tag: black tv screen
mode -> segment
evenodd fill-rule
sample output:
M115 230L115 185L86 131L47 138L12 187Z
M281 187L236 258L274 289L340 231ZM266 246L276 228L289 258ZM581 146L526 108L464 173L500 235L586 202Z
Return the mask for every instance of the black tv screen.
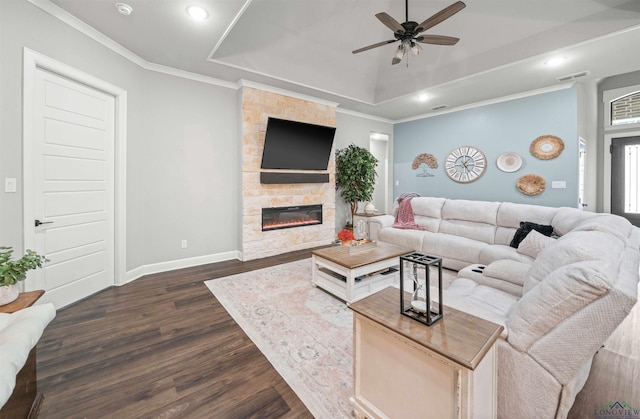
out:
M261 168L266 169L313 170L327 170L336 128L269 117L267 126Z

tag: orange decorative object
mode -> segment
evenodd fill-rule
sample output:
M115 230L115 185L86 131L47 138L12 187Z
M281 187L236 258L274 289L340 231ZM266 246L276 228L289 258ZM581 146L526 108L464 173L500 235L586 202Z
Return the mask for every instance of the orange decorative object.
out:
M344 229L339 232L337 236L339 240L343 242L348 241L354 240L356 238L355 237L352 231L345 229Z

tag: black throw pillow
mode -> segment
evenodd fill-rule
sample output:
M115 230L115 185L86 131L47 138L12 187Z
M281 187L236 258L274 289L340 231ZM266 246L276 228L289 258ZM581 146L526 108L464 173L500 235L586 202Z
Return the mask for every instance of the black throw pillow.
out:
M516 232L510 244L511 247L517 248L522 240L528 235L531 230L535 230L540 233L546 236L551 236L553 232L553 227L550 225L544 225L538 224L531 222L520 222L520 228Z

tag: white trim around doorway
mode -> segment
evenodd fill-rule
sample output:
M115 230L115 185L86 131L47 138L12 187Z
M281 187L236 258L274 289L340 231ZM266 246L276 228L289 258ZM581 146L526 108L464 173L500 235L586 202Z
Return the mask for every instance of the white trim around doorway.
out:
M33 106L35 70L39 68L92 87L114 97L115 101L115 133L114 172L115 176L114 231L115 278L114 285L122 285L127 282L126 269L126 154L127 132L127 92L123 89L30 49L24 48L23 65L24 78L23 93L23 240L25 249L34 247L33 238L34 203L33 198L34 178L33 143L34 139L32 111Z
M603 211L606 213L611 213L611 154L610 149L613 139L640 136L640 130L636 130L632 131L627 131L611 132L605 133L604 137L603 154L604 158L603 167Z

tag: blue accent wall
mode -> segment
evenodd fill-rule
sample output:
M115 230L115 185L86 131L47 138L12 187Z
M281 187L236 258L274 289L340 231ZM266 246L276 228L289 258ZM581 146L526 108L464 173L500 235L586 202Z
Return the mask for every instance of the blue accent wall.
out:
M577 94L574 88L556 91L397 124L394 127L394 198L405 192L416 192L423 196L494 201L505 201L541 205L578 207L578 165ZM466 184L457 183L449 178L444 169L444 161L449 152L458 147L467 145L479 148L487 157L487 168L481 178ZM529 153L531 142L541 135L556 135L564 141L564 151L556 158L549 160L540 160ZM538 174L546 180L546 190L538 196L526 196L517 189L516 182L524 174ZM518 171L510 173L502 172L496 165L497 157L504 152L516 152L523 158L523 165ZM430 153L438 159L438 169L429 169L432 177L417 176L422 170L412 170L412 164L416 156L422 153ZM566 189L552 189L552 181L566 181Z

